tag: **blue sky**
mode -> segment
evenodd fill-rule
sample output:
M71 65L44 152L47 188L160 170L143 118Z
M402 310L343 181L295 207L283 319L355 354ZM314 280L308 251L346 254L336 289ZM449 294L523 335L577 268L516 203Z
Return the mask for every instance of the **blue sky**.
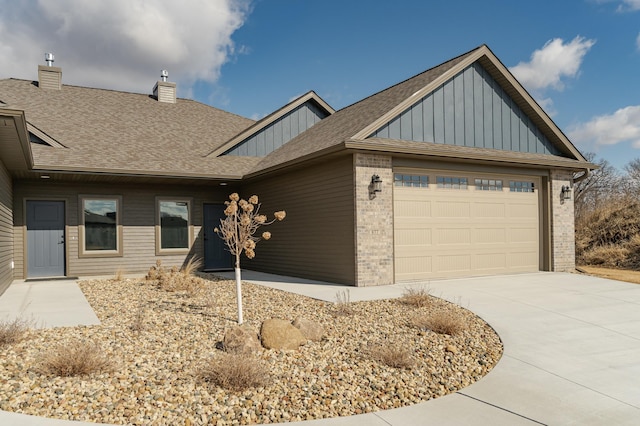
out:
M42 64L44 52L53 51L66 83L146 93L151 90L162 68L169 69L170 80L178 83L180 96L191 98L251 118L261 118L299 95L313 89L336 110L486 43L541 104L580 150L593 152L620 168L640 153L640 0L539 0L533 3L509 0L431 0L362 1L254 0L211 0L157 1L112 0L103 4L79 0L37 1L0 1L0 77L36 78L37 64Z

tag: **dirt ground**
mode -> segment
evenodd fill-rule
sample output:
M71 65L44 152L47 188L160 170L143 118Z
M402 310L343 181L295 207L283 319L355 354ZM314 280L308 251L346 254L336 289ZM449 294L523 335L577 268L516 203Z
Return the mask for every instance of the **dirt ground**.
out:
M633 283L640 284L640 271L617 269L605 268L590 266L579 266L579 269L585 271L587 274L604 278L611 279Z

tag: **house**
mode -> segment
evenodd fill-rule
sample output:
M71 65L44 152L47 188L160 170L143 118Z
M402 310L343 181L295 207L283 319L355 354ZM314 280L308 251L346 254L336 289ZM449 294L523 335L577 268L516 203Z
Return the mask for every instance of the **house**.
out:
M206 270L227 269L232 260L214 231L230 192L261 196L263 213L286 209L287 220L272 225L273 239L260 245L255 260L244 260L244 268L360 286L379 285L415 280L537 271L569 271L574 269L574 216L571 195L574 174L594 169L488 47L484 45L336 112L312 91L256 122L194 101L176 98L176 84L158 80L151 95L63 85L60 67L38 66L38 82L14 79L0 80L0 290L16 279L61 276L112 275L118 270L143 272L159 258L164 265L181 265L191 256L202 257Z

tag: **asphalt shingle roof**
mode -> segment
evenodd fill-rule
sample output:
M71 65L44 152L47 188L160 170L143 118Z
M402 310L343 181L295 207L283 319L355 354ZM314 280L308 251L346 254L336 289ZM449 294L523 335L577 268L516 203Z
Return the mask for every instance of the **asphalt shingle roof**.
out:
M64 85L61 90L40 89L33 81L13 79L0 80L0 100L9 108L24 110L28 122L67 148L55 148L43 145L31 144L36 167L67 170L183 176L240 177L252 168L259 159L247 157L205 158L207 154L253 124L254 121L192 100L178 99L175 104L163 103L148 95Z

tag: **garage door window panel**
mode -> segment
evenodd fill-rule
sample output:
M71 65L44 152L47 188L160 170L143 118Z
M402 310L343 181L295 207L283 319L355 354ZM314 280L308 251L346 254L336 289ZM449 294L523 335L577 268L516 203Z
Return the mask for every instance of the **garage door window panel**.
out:
M518 192L533 193L535 190L534 182L522 181L510 181L510 192Z
M428 188L429 182L428 176L424 175L402 174L394 174L394 185L398 187Z
M440 176L436 176L437 188L448 189L461 189L466 190L468 187L468 179L465 177L458 177Z
M502 180L494 179L475 179L475 186L476 190L487 191L502 191L503 187L503 183Z

